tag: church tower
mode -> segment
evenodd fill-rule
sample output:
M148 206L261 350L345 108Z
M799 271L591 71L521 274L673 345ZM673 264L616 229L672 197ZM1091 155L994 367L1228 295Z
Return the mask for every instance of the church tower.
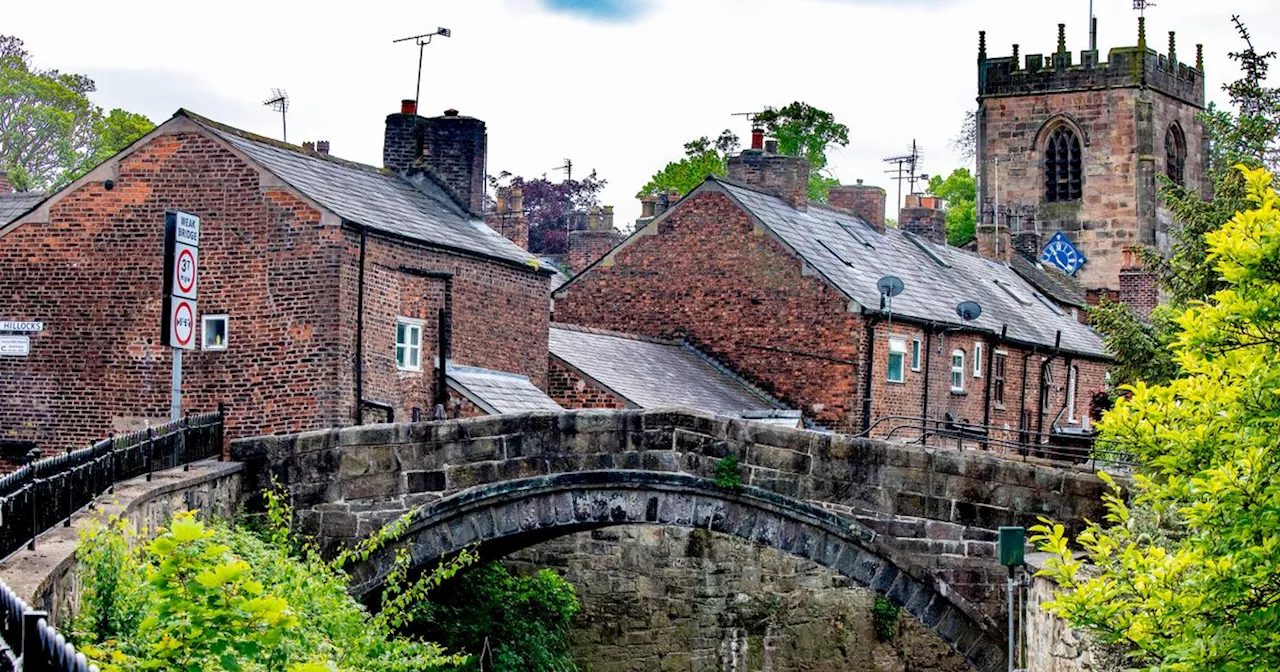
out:
M1171 217L1158 196L1158 173L1203 193L1208 189L1204 174L1205 134L1196 116L1205 106L1202 47L1197 45L1194 67L1178 61L1174 32L1169 33L1167 54L1148 47L1143 17L1138 19L1137 46L1112 48L1104 61L1099 61L1096 45L1096 18L1091 27L1090 49L1080 52L1078 63L1066 46L1065 24L1059 24L1056 51L1049 55L1028 54L1020 58L1018 44L1012 45L1012 56L988 58L985 32L980 33L978 63L977 161L981 215L978 225L979 252L987 256L1006 259L1018 253L1074 275L1093 294L1123 295L1136 276L1131 246L1144 246L1168 252ZM1148 275L1149 292L1154 297L1154 284Z

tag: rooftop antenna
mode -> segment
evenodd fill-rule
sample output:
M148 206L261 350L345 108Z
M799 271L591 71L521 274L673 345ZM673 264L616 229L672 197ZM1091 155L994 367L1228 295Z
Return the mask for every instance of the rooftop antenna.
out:
M445 37L451 37L451 30L440 26L435 32L407 37L393 40L393 43L397 43L411 40L415 40L420 49L414 103L420 102L420 95L421 77L424 47L431 42L432 38L437 35Z
M758 118L762 115L776 111L776 107L765 105L760 111L731 113L731 116L738 116L745 117L752 123L752 135L751 148L758 150L763 148L763 139L764 137L763 128Z
M570 158L565 158L563 164L551 169L554 171L562 171L566 173L565 182L572 182L572 170L573 164Z
M284 90L277 88L273 88L271 96L263 102L263 106L268 106L281 113L282 121L282 141L287 143L287 126L286 115L289 104L289 99L287 94Z
M1157 4L1148 0L1133 0L1133 9L1139 12L1140 17L1145 17L1145 8L1157 6L1155 5Z
M885 163L896 164L896 168L884 172L891 174L897 174L892 178L898 182L898 201L899 219L902 201L902 181L908 181L910 188L910 193L914 193L916 182L928 178L917 171L922 161L922 157L917 141L913 139L910 149L910 153L883 159Z

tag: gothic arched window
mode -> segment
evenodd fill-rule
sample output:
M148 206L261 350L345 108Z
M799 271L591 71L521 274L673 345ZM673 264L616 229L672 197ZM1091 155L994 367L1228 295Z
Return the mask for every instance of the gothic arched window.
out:
M1175 123L1167 130L1165 138L1166 162L1166 175L1174 182L1180 186L1184 186L1184 176L1186 157L1186 142L1180 128Z
M1060 124L1049 136L1045 146L1045 199L1050 202L1074 201L1080 199L1082 194L1082 161L1080 140L1070 127Z

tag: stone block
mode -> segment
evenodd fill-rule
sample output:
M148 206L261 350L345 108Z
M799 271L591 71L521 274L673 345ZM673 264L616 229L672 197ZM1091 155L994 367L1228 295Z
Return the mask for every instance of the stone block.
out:
M447 485L446 472L441 470L433 471L415 471L405 472L406 482L406 493L439 492L446 490Z
M346 500L355 500L390 497L401 493L401 480L399 474L392 472L385 472L345 479L340 482L342 498Z
M933 540L941 540L958 541L962 539L965 528L959 525L943 522L930 520L924 523L924 532L926 537Z
M754 466L758 466L799 475L808 475L811 464L811 458L807 453L756 443L747 450L746 462Z
M490 462L472 464L466 464L446 469L447 480L449 490L461 490L480 484L493 483L497 478L497 464Z

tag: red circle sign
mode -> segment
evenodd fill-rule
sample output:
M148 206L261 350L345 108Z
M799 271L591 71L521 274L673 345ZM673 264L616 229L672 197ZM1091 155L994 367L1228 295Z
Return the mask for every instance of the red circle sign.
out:
M184 293L190 293L195 285L196 277L196 263L193 255L190 249L185 248L180 251L176 264L176 279L179 290Z
M191 342L194 330L194 318L190 303L184 301L177 304L174 311L173 322L173 326L175 338L179 345L184 346Z

